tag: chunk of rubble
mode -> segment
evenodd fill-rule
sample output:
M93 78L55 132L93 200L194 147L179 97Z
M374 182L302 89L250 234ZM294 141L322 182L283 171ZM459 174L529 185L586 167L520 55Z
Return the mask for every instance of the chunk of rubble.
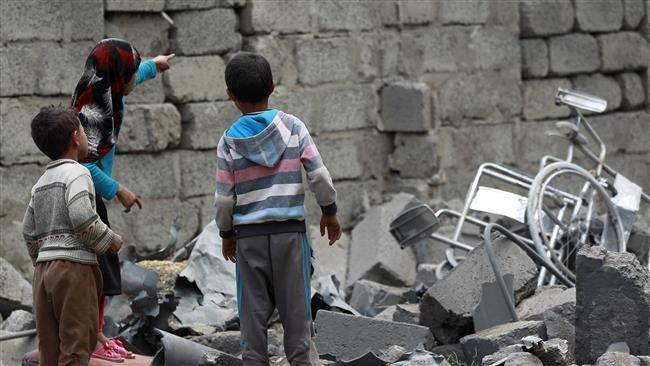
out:
M373 319L387 321L393 321L393 319L394 315L397 310L397 305L392 305L394 306L390 306L385 309L380 313L373 317Z
M520 320L543 320L545 311L555 309L564 305L565 304L570 304L575 305L575 296L576 292L575 288L566 289L564 286L547 286L536 289L534 295L521 301L521 303L516 308L518 316Z
M573 361L572 353L570 352L568 343L566 340L554 338L543 342L541 348L534 349L533 353L541 360L544 365L563 366L571 365Z
M421 312L420 314L419 304L400 304L396 306L395 312L393 315L393 321L398 322L419 325L420 321Z
M416 273L416 283L421 283L428 287L432 286L436 282L437 278L436 276L436 272L438 265L431 263L422 263L417 266Z
M36 329L35 319L33 314L29 312L22 310L14 310L11 314L0 326L0 330L12 332L18 332L32 329Z
M475 364L480 365L484 356L493 354L504 347L516 344L525 336L534 335L542 339L546 339L546 330L543 321L520 321L499 325L461 338L460 342L467 360L469 364Z
M508 355L503 365L506 366L544 366L541 360L532 354L525 352L515 352Z
M453 365L466 365L467 363L460 343L456 344L441 345L432 347L431 352L442 355Z
M481 285L485 282L495 282L495 277L487 257L483 243L468 254L466 259L455 268L444 278L436 282L424 295L420 304L421 314L421 324L429 326L438 341L446 344L457 343L462 336L473 333L472 315L474 310L481 298ZM510 273L514 275L514 281L513 285L516 303L535 292L537 274L538 270L535 264L524 251L508 240L502 238L495 241L494 246L495 257L502 274Z
M354 308L359 311L362 315L373 317L390 306L398 304L404 300L404 294L408 289L390 286L367 280L359 280L354 285L349 303Z
M410 286L415 282L416 259L412 250L401 250L398 244L388 231L389 225L406 206L414 200L414 196L405 193L401 193L394 196L391 201L372 208L366 214L362 221L353 229L349 263L354 264L349 266L349 271L347 281L347 287L352 286L358 279L364 279L395 286Z
M240 352L240 340L241 336L240 331L227 331L223 332L218 332L211 334L194 337L189 338L192 341L206 346L229 354L236 355Z
M444 356L436 354L422 350L417 350L409 355L408 359L389 364L389 366L452 366L447 361Z
M515 344L508 346L504 347L500 349L494 353L487 355L483 357L481 365L484 366L489 366L493 364L503 360L507 358L510 354L522 352L524 351L523 345L518 343L519 344Z
M16 338L0 342L0 365L20 365L23 359L25 354L37 348L38 346L38 341L37 336L29 336L31 337ZM9 335L13 333L8 331L0 330L0 337Z
M162 345L153 360L153 365L175 366L178 365L229 366L235 366L242 365L242 360L220 351L174 335L170 333L157 329L154 330L162 337L160 341ZM203 357L208 353L209 357Z
M402 347L407 352L413 351L421 347L428 350L436 343L428 328L416 325L377 320L372 318L353 316L345 314L326 311L319 311L316 316L315 327L316 336L314 341L322 358L344 362L349 362L363 357L369 352L380 358L388 352L394 346Z
M626 342L632 354L641 355L648 355L648 334L650 311L650 276L647 268L643 267L632 253L609 252L600 247L584 247L579 251L577 261L575 340L575 357L578 364L594 363L599 355L603 354L612 342Z
M4 258L0 257L0 313L4 317L8 317L12 311L21 309L22 310L31 311L32 305L32 287L30 283L24 279L20 273Z
M575 303L566 303L547 310L543 314L543 320L545 324L547 332L547 337L550 339L556 338L566 340L569 348L569 353L573 356L575 347L575 328L574 324L575 318Z
M628 353L620 352L606 352L596 359L595 366L642 366L640 359Z
M243 365L242 361L228 354L222 352L216 351L210 351L203 354L197 366L234 366Z

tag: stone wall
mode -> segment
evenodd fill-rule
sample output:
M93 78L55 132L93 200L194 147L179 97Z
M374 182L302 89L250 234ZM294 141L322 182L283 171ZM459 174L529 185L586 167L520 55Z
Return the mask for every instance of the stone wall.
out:
M215 149L219 136L238 115L233 105L227 101L223 72L228 55L240 50L255 50L269 58L277 85L271 104L298 116L308 124L335 180L340 195L341 217L349 229L368 205L393 192L408 191L424 199L462 197L479 163L486 161L510 164L534 172L539 158L548 152L561 156L566 145L543 134L557 120L568 116L568 109L554 106L552 98L557 87L574 87L607 98L609 105L607 113L592 120L609 147L609 161L631 178L650 187L649 38L650 0L493 0L273 1L243 0L5 0L0 8L0 105L1 253L27 274L30 267L20 235L20 223L31 188L46 162L29 137L29 122L42 105L68 103L88 52L101 37L119 37L129 39L146 57L171 51L177 54L170 72L142 85L127 100L126 122L120 137L115 177L143 198L144 209L127 215L114 203L109 208L113 226L144 251L164 247L174 216L182 215L181 242L191 239L213 216L212 202ZM318 211L312 199L308 204L311 222L316 223ZM172 26L161 16L162 10L175 21Z

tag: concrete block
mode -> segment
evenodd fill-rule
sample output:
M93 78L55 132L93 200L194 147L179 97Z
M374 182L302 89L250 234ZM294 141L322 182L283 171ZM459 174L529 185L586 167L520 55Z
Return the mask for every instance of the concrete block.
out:
M517 162L521 167L530 166L532 169L537 170L541 158L545 155L562 156L566 155L568 145L565 140L557 139L548 137L544 132L555 129L556 120L543 121L525 122L520 123L515 134L515 154Z
M154 56L167 53L169 49L169 42L168 38L170 27L169 23L159 14L137 13L110 13L106 15L105 31L106 37L113 37L128 40L139 51L142 56Z
M269 99L269 105L273 107L295 116L301 120L312 134L317 135L317 125L312 121L319 118L313 111L322 104L313 102L315 95L314 88L308 87L304 88L300 87L288 87L280 85L276 87Z
M2 352L0 352L0 364L5 365L21 365L25 354L38 348L38 336L31 336L33 337L20 338L4 341L2 345ZM3 336L11 334L10 332L0 331L0 336Z
M549 39L550 72L556 75L564 75L588 72L592 72L598 69L600 65L598 42L592 35L575 33L567 35L553 37Z
M7 213L3 213L4 216L0 217L0 227L2 231L0 238L0 250L3 254L3 258L13 265L14 267L26 280L31 282L33 278L34 267L26 247L22 233L23 231L22 221L26 206L18 207L13 212Z
M412 0L401 0L396 3L399 9L399 19L401 24L415 25L424 24L428 24L436 19L440 6L438 2Z
M105 0L105 6L106 11L125 12L159 12L163 10L165 6L165 0L143 0L139 1L123 0Z
M163 76L159 75L152 79L151 79L138 85L130 95L125 100L127 104L162 104L165 100L165 93L163 81Z
M180 10L205 9L216 7L241 7L246 4L244 0L166 0L165 6L165 10L175 11Z
M541 39L525 39L521 41L522 65L522 72L523 76L528 78L537 77L544 77L547 75L549 68L549 63L548 48L545 40Z
M161 151L176 146L180 143L181 133L181 118L180 114L174 105L170 103L163 104L131 104L127 105L128 111L125 115L117 146L117 152L152 152Z
M647 137L648 131L647 122L650 115L648 112L640 111L639 112L617 113L590 117L589 121L594 129L596 130L603 141L609 146L616 146L624 150L629 153L639 153L646 152L650 149L647 143ZM633 175L622 171L623 174ZM629 159L630 162L634 159Z
M504 366L524 366L522 365L531 366L543 366L542 361L531 353L523 352L517 352L509 355L505 361Z
M395 313L397 310L397 305L393 305L386 308L381 312L375 316L374 315L373 319L385 321L393 321L393 317Z
M41 43L24 44L18 43L0 47L0 66L3 71L0 75L0 96L7 96L30 95L34 93L38 83L38 74L32 70L38 70L37 50Z
M405 74L417 76L425 72L443 72L474 69L476 64L476 50L477 46L471 38L475 27L457 26L436 26L423 29L403 32L400 50L400 71Z
M245 34L277 32L281 34L302 33L308 33L311 29L312 0L296 2L288 0L284 0L271 2L260 0L255 0L244 8L240 26L243 33Z
M297 62L294 56L295 46L295 40L290 38L288 39L277 37L270 35L260 35L247 39L248 44L253 50L266 58L270 65L276 87L280 85L294 86L297 82L298 74Z
M623 0L624 15L623 24L625 29L636 29L640 24L643 18L646 13L645 5L643 0Z
M336 38L301 40L297 42L296 55L298 62L299 79L303 84L310 85L315 85L328 82L341 82L357 79L357 66L359 65L351 60L357 60L360 55L360 49L358 46L358 42L349 38L337 37Z
M144 198L172 198L178 195L180 183L180 169L178 161L178 154L171 152L164 152L155 154L128 154L118 155L115 164L113 177L128 188L134 193Z
M444 344L455 343L462 337L472 332L473 328L472 318L474 309L480 300L482 283L495 281L493 272L487 258L483 245L479 245L471 252L467 256L466 260L461 263L443 279L436 282L423 297L420 303L422 315L420 324L429 326L436 338ZM504 239L494 242L496 259L502 273L510 273L514 275L514 289L516 303L533 293L536 286L537 268L534 262L519 247Z
M539 321L520 321L499 325L461 338L460 342L467 360L471 364L481 364L482 358L497 351L501 348L518 343L521 338L532 335L537 336L546 340L546 330L543 322ZM541 365L541 362L532 364L536 364Z
M9 316L8 318L4 320L0 326L0 330L12 332L17 332L34 329L36 328L35 319L33 314L27 311L23 310L14 310Z
M521 57L520 44L518 35L507 28L502 26L483 27L480 31L473 32L471 36L472 41L472 45L476 52L475 66L479 69L486 70L503 70L520 69L521 65ZM453 2L457 4L463 4L468 2ZM481 1L481 3L487 4L487 2Z
M628 353L618 352L606 352L599 357L596 361L595 366L613 366L617 365L636 366L641 366L640 360L636 357Z
M312 91L313 104L311 113L304 117L298 114L299 110L295 112L288 110L287 113L296 113L297 117L308 119L312 122L313 126L312 132L324 132L360 129L374 126L377 120L378 99L374 88L369 86L343 85L319 87ZM304 94L296 91L296 97L299 98Z
M0 256L0 313L5 318L9 316L12 311L21 310L31 311L32 307L32 287L11 264Z
M393 316L393 321L411 324L418 325L420 324L420 319L421 315L419 307L419 304L400 304L396 306L396 310Z
M598 41L600 45L603 71L643 70L650 64L650 50L649 41L643 38L639 33L633 32L620 32L618 33L605 34L598 36Z
M521 301L517 307L517 311L518 317L522 320L543 320L545 311L549 310L554 311L554 310L567 304L574 306L576 301L575 294L575 288L566 289L562 286L545 286L537 289L534 295Z
M520 19L519 2L501 1L497 1L495 2L490 2L490 15L487 22L488 25L499 25L504 26L511 30L516 34L520 34Z
M233 102L229 101L219 102L193 103L180 105L179 108L182 120L182 138L181 147L188 149L216 149L219 140L224 133L236 120L240 114Z
M576 20L578 29L585 32L608 32L620 30L623 24L624 13L623 2L620 0L575 0Z
M480 365L485 366L489 366L493 364L506 358L512 354L521 352L523 349L522 344L517 343L506 347L500 348L497 352L484 356Z
M573 363L573 352L569 348L568 340L554 338L543 342L543 346L541 350L533 350L534 354L541 360L543 365L569 365ZM548 328L547 330L547 336L548 334Z
M391 170L399 172L400 177L405 178L429 178L435 173L437 165L437 141L434 135L427 134L423 135L404 134L398 133L395 138L395 149L393 153L389 158L389 166Z
M179 151L181 187L181 197L186 198L205 195L214 194L216 187L216 183L214 179L216 168L216 150L197 151L185 150Z
M438 280L435 273L437 269L437 264L427 263L421 263L417 266L416 283L422 283L429 287Z
M617 75L616 78L621 88L622 94L621 108L624 110L629 110L641 108L645 105L645 100L646 98L642 80L640 76L636 73L629 72Z
M321 237L318 225L311 225L309 228L310 240L312 251L312 264L314 268L314 273L312 278L317 278L329 275L333 273L342 285L347 283L348 258L349 256L351 239L349 233L343 233L341 238L337 242L330 246L326 235ZM316 222L311 223L316 224Z
M242 36L237 31L237 17L233 9L228 9L214 8L216 9L204 10L186 11L174 13L173 17L175 24L174 30L171 34L171 50L180 55L192 55L221 54L240 49L242 41Z
M626 342L630 348L631 353L637 355L648 355L648 334L650 311L650 275L647 268L643 267L632 253L609 252L599 247L584 248L579 251L576 261L577 268L575 337L576 343L576 361L581 364L596 362L597 356L605 352L610 344L616 342Z
M319 30L324 32L331 31L355 31L370 30L381 25L380 7L372 1L366 0L351 2L343 2L332 0L316 1L315 4L316 23Z
M359 178L364 168L361 162L359 149L358 147L360 142L358 138L354 136L343 138L338 137L334 138L318 138L315 142L325 164L334 180L349 179Z
M380 192L382 188L380 180L365 180L363 185L350 181L346 181L336 182L335 187L339 198L337 203L338 207L338 217L344 230L351 229L360 221L360 217L370 206L370 202L377 202L381 200ZM313 193L308 190L306 192L305 203L308 223L318 223L321 216L321 209L317 204Z
M0 196L0 206L1 212L0 216L8 216L16 220L20 220L21 223L31 195L31 189L35 184L44 171L44 167L34 164L21 164L7 167L0 166L0 176L2 183L2 196Z
M415 279L415 258L413 252L409 250L402 250L389 233L387 228L390 223L413 199L413 195L403 194L398 194L389 202L377 207L373 207L365 216L363 220L352 230L352 242L347 286L351 286L358 279L365 279L396 286L411 286ZM385 228L380 230L376 228Z
M315 328L316 336L314 340L320 355L340 361L347 361L355 359L369 352L373 352L377 355L394 345L400 346L408 351L414 351L418 345L423 345L426 350L435 344L430 332L426 327L402 323L384 321L321 310L316 314Z
M573 28L574 20L574 8L571 0L556 0L548 1L522 0L520 3L520 26L522 36L530 37L537 36L546 36L567 33Z
M62 39L62 24L60 20L58 9L59 3L49 1L39 2L3 1L0 5L0 23L2 27L0 30L0 43L15 41L38 40L48 40L57 41Z
M471 173L472 177L475 173L473 168L477 167L486 160L504 163L515 160L513 146L512 142L513 138L513 125L505 124L501 125L485 125L461 128L459 129L448 127L441 128L438 140L440 145L438 157L440 157L440 167L444 169L449 169L459 166L455 164L473 167ZM462 189L465 191L467 187L463 186ZM469 185L468 181L462 185Z
M178 57L174 60L174 64L173 68L163 74L163 78L165 86L166 95L169 100L174 103L183 103L222 100L227 100L226 87L224 77L225 65L222 59L217 56L199 56L197 57Z
M567 79L545 79L543 80L531 80L524 82L523 109L523 117L528 120L536 120L548 118L558 118L570 116L570 111L568 107L564 106L556 106L554 102L554 98L558 88L571 89L571 82Z
M191 337L190 340L206 346L232 355L236 355L240 353L240 338L241 336L240 331L226 331L222 332L218 332L213 334Z
M365 316L373 317L392 305L396 305L404 301L403 295L407 290L403 288L390 286L367 280L360 280L355 282L352 289L352 293L349 304Z
M483 24L487 21L489 14L489 2L478 0L464 1L444 0L439 3L439 18L443 24Z
M199 228L205 228L211 221L215 220L216 210L214 206L214 194L209 195L187 199L186 202L190 203L195 206L198 210L199 218Z
M39 111L41 107L52 105L69 105L69 99L60 97L52 98L26 97L18 98L0 98L0 162L5 165L16 163L37 162L45 162L49 160L36 146L31 137L31 121Z
M397 82L384 87L381 91L381 122L379 128L382 131L399 132L425 132L431 128L432 111L430 90L426 84L422 83Z
M612 111L617 109L620 107L622 98L622 93L620 85L613 77L609 77L599 73L588 75L580 75L572 78L572 84L574 89L598 96L606 100L607 102L607 107L606 111Z
M104 35L104 0L89 0L87 1L76 1L54 2L58 8L60 18L59 23L62 27L62 37L64 41L73 41L88 40L96 42L102 39Z

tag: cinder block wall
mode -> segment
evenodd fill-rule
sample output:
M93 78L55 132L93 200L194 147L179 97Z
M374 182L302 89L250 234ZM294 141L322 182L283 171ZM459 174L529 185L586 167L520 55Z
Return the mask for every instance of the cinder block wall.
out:
M169 227L176 215L182 215L181 243L190 239L212 218L213 168L217 139L238 114L227 98L222 74L227 56L239 50L256 50L270 60L277 85L271 104L301 117L311 129L339 190L341 215L348 229L369 204L380 201L385 194L401 191L414 193L423 199L462 197L479 163L486 161L506 163L532 172L544 153L563 154L564 144L543 134L555 121L568 116L568 109L554 106L552 98L557 87L573 87L607 98L609 112L592 120L610 148L610 161L629 177L650 187L650 145L649 78L650 0L555 0L318 1L198 0L4 0L0 10L0 100L1 122L0 147L1 203L0 221L2 254L27 273L30 267L20 233L20 223L31 188L46 162L29 137L29 121L43 104L68 104L86 56L97 40L107 36L127 38L146 56L175 51L173 70L142 85L127 100L126 122L121 133L115 176L144 199L145 208L131 215L122 214L119 205L110 205L112 225L145 251L165 246ZM318 208L311 201L308 206L312 223L317 219ZM164 11L175 21L171 27L159 12Z

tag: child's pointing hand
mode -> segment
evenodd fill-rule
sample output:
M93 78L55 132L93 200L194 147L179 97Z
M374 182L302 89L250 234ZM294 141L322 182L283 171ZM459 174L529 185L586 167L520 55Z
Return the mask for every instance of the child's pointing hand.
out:
M162 73L170 69L171 65L170 65L169 61L175 57L175 54L172 54L168 55L162 55L156 56L153 60L156 65L157 69L157 71Z

